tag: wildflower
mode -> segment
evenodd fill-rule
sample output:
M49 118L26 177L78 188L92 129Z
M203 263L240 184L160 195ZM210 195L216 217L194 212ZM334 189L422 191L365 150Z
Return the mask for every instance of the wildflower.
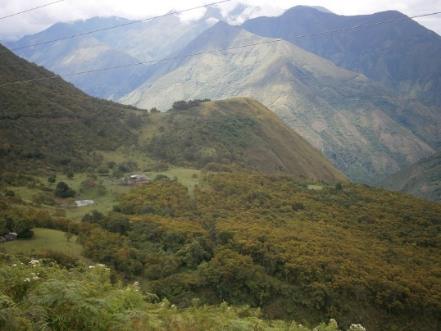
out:
M366 327L365 329L361 324L351 324L350 329L349 327L348 331L366 331Z
M35 266L39 265L40 261L36 259L33 259L28 263L34 267L37 267Z
M29 282L32 280L30 278L26 278L25 277L24 282Z
M330 319L329 324L329 326L333 327L337 329L338 328L338 324L336 320L334 319Z

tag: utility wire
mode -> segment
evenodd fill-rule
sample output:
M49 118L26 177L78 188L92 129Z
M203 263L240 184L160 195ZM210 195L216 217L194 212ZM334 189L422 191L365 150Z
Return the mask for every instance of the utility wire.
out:
M223 0L219 1L210 3L178 11L172 11L165 14L160 15L151 17L145 19L137 20L96 29L84 32L78 33L72 35L49 40L12 48L9 50L15 51L29 48L39 46L51 44L55 43L60 41L69 40L82 37L97 33L116 29L146 22L165 17L184 13L195 10L217 5L232 1L233 0Z
M185 55L181 55L170 57L165 58L158 60L143 61L135 63L114 66L94 69L71 73L63 74L63 77L70 77L83 75L93 73L103 72L113 70L121 69L143 65L154 65L172 61L180 59L184 59L202 55L207 54L219 53L232 50L252 47L263 44L271 44L283 41L282 39L274 39L267 41L263 42L259 42L232 47L225 48L221 49L215 49L211 50L192 53ZM22 84L53 79L60 78L62 77L57 74L48 76L35 79L24 80L9 82L0 85L0 88L12 85Z
M0 20L2 20L13 17L23 14L40 9L51 6L52 5L60 3L66 1L64 0L57 0L59 1L55 1L47 3L31 8L18 12L14 13L1 17L0 16Z
M271 40L246 44L238 46L210 50L192 53L185 55L179 55L171 57L167 57L159 60L142 61L135 63L114 66L94 69L66 74L62 77L69 77L101 72L138 66L143 65L153 65L180 59L184 59L202 55L204 54L208 54L224 52L232 50L248 48L264 44L272 44L284 41L283 39L271 39ZM368 26L375 26L393 22L399 20L431 16L441 14L441 10L440 12L436 12L408 17L404 17L397 19L362 24L355 26L345 28L323 31L318 33L298 35L294 38L301 38L321 36L327 34L331 34L337 32L342 32L357 29ZM28 83L53 79L60 78L60 76L55 74L50 76L35 79L14 81L5 83L0 85L0 88L8 86Z
M436 11L438 12L434 12L422 14L418 15L410 16L399 17L387 20L371 23L364 23L349 27L345 27L316 33L311 34L307 34L294 36L294 38L299 38L312 37L330 34L332 34L336 32L342 32L359 29L364 27L371 26L375 26L387 24L399 21L411 19L422 18L441 14L441 11Z

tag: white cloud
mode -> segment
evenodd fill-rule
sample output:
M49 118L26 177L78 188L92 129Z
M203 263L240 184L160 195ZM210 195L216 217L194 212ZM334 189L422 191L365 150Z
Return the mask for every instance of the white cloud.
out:
M130 0L67 0L52 6L0 21L0 39L6 39L17 38L26 34L34 33L46 28L52 24L60 21L64 22L79 19L84 19L95 16L119 16L134 19L139 19L162 14L174 10L181 10L211 2L216 0L168 0L164 1ZM412 15L441 10L441 0L359 0L355 1L339 0L276 0L243 0L242 2L261 7L260 11L251 15L275 15L280 13L282 9L286 9L298 5L319 5L327 8L335 13L344 15L367 14L379 11L390 10L399 10L408 15ZM0 17L48 2L48 0L0 0ZM421 23L441 34L441 15L435 17L417 20ZM203 16L204 9L186 13L183 19L190 20ZM238 1L234 0L233 3L226 3L221 5L225 11L231 10Z

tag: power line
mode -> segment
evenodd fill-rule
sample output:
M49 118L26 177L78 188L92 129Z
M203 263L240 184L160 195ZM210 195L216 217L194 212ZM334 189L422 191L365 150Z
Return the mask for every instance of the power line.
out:
M72 35L49 40L12 48L9 50L15 51L29 48L39 46L55 43L60 41L69 40L86 36L97 33L116 29L146 22L165 17L173 15L180 14L195 10L217 5L232 1L233 0L224 0L220 1L214 2L194 7L179 11L172 11L161 15L150 17L146 19L137 20L119 24L114 25L107 27L99 28L92 30L84 32L78 33ZM0 52L0 54L3 53L5 52Z
M284 41L283 39L273 39L266 41L258 42L237 46L198 52L192 53L185 55L179 55L171 57L167 57L159 60L141 61L136 63L100 68L66 74L62 77L67 77L78 76L92 73L103 72L113 70L121 69L143 65L153 65L180 59L184 59L202 55L205 54L219 53L237 49L242 49L256 46L264 44L272 44ZM431 16L441 14L441 11L408 17L403 17L396 19L362 24L350 27L324 31L318 33L298 35L294 38L299 38L314 37L332 33L353 30L368 26L374 26L394 22L398 20L410 19ZM60 76L55 74L50 76L35 79L14 81L5 83L0 85L0 88L8 86L28 83L53 79L60 78Z
M51 6L52 5L60 3L66 1L64 0L57 0L59 1L55 1L47 3L31 8L21 11L14 13L1 17L0 16L0 20L2 20L20 15L26 13L40 9Z
M63 77L70 77L83 75L93 73L103 72L112 70L123 69L143 65L152 65L159 64L176 60L189 58L206 54L218 53L231 50L240 49L257 46L263 44L271 44L283 41L282 39L276 39L267 41L263 42L259 42L232 47L225 48L221 49L216 49L187 54L188 55L180 55L172 57L169 57L158 60L143 61L135 63L128 64L88 70L77 72L65 74L64 73ZM24 84L34 82L55 79L60 77L60 75L55 74L50 76L33 79L8 82L0 85L0 88L12 85Z
M349 27L345 27L331 30L324 31L311 34L307 34L294 36L294 38L299 38L312 37L335 33L336 32L342 32L359 29L364 27L371 26L375 26L382 25L404 20L420 18L432 16L441 14L441 11L436 11L438 12L434 12L422 14L418 15L410 16L399 17L387 20L371 23L364 23Z

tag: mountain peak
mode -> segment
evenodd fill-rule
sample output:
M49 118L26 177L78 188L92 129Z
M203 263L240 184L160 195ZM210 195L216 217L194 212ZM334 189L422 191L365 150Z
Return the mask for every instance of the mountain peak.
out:
M230 44L240 33L246 31L241 27L233 26L223 21L219 21L213 26L204 32L186 46L181 52L182 54L186 54L194 52L202 49L217 48L225 48L230 46Z
M333 12L326 8L321 6L314 6L310 7L313 8L317 10L325 13L334 14Z
M288 10L288 11L293 10L298 10L296 11L302 10L313 11L322 12L320 13L334 14L333 12L324 7L320 6L311 6L299 5L289 9Z
M222 20L218 22L210 29L211 33L218 31L227 32L236 32L242 30L242 28L237 26L232 25Z
M290 8L283 13L282 16L292 14L304 13L319 14L331 14L335 15L334 13L327 9L323 7L317 6L311 6L300 5Z

